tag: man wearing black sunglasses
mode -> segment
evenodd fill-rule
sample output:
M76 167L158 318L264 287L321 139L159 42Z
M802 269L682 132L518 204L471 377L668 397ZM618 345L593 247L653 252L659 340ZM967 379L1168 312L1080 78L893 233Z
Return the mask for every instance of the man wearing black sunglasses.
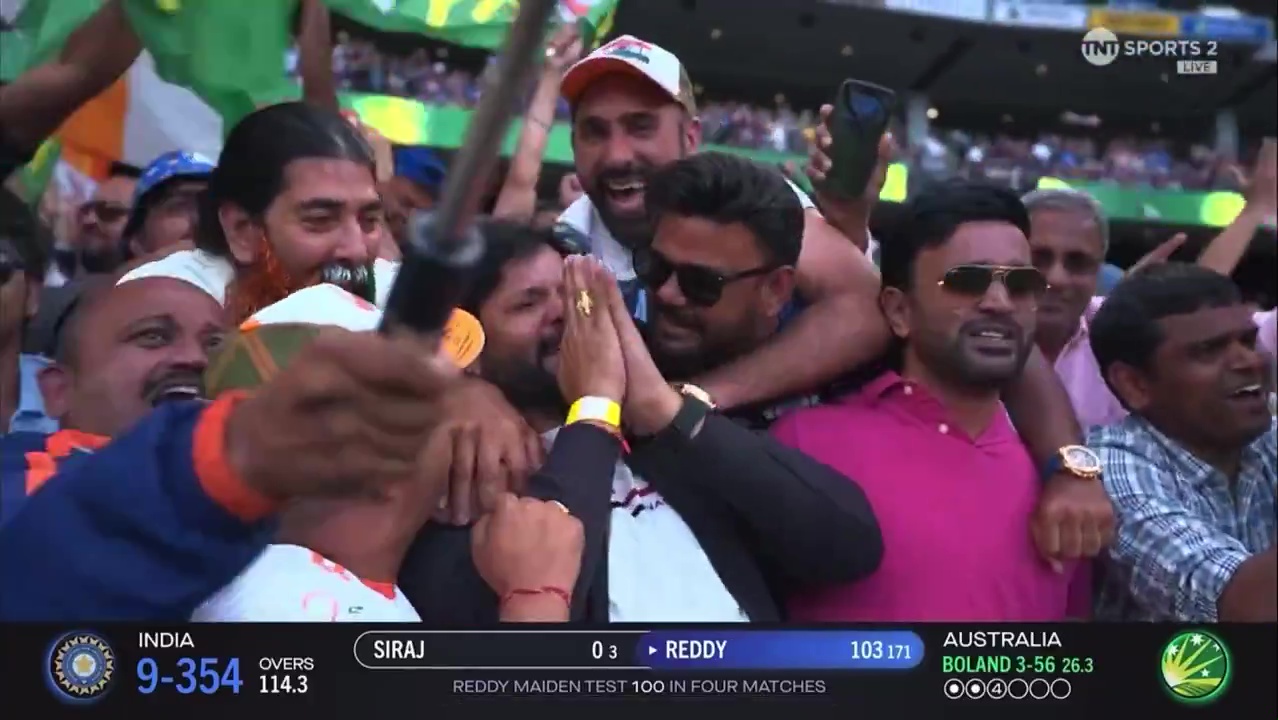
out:
M652 244L635 250L635 274L647 291L648 309L645 338L665 377L689 381L756 349L778 331L782 311L793 296L804 228L804 209L781 175L771 169L733 155L706 152L693 155L663 168L653 176L646 200L655 230Z

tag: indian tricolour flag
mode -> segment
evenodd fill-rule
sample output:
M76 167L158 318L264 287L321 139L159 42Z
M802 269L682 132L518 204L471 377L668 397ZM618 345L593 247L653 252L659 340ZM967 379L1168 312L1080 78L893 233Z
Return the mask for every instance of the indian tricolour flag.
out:
M144 52L125 75L100 95L79 108L56 133L49 146L57 145L59 163L90 180L102 179L113 161L142 167L161 154L173 150L195 151L214 158L220 153L223 131L222 117L192 91L159 78L151 53ZM53 58L69 34L101 6L100 0L0 0L0 13L6 28L0 38L10 49L5 56L4 79L11 81L22 72ZM44 166L49 160L47 153L37 158Z
M63 159L91 176L100 176L112 160L143 167L161 154L173 150L197 152L211 158L219 156L223 135L223 121L220 115L188 89L164 81L157 76L151 54L144 52L124 76L99 96L79 109L57 133L63 149Z

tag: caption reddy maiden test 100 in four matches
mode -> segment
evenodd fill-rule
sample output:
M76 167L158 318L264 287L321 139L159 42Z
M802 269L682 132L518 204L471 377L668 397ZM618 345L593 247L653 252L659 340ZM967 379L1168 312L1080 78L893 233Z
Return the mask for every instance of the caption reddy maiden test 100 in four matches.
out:
M129 695L308 696L356 665L370 671L423 670L450 671L446 684L452 695L522 697L557 695L610 696L827 695L832 671L911 671L928 668L919 680L949 702L1010 699L1060 702L1076 696L1107 660L1053 630L968 630L937 633L935 651L928 652L919 630L699 630L695 629L470 631L370 630L360 633L353 644L354 658L277 654L225 655L198 646L192 632L141 632L121 657L105 634L86 630L60 634L48 647L44 667L48 688L62 701L79 704L97 701L123 680ZM1157 677L1165 695L1177 704L1206 705L1228 693L1235 663L1224 641L1212 631L1192 628L1170 633L1148 649L1147 678ZM569 678L553 671L585 670L645 671L643 675L579 674ZM522 678L484 677L479 671L539 670ZM740 676L693 677L691 671L751 671ZM794 676L798 671L821 674L821 678ZM769 677L763 671L787 672L787 676ZM1122 672L1141 672L1139 668L1123 667Z

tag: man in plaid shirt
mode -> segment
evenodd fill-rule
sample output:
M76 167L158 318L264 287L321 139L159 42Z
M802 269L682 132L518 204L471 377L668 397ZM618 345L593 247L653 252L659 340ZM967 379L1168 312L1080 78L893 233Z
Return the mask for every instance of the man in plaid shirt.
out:
M1102 458L1105 485L1114 504L1118 522L1117 537L1110 549L1096 614L1098 619L1190 622L1273 621L1278 617L1275 541L1276 442L1274 421L1267 400L1269 382L1263 355L1256 348L1257 328L1235 285L1227 277L1197 266L1172 263L1142 270L1119 285L1097 313L1091 328L1091 344L1106 383L1132 414L1124 421L1095 431L1088 443Z

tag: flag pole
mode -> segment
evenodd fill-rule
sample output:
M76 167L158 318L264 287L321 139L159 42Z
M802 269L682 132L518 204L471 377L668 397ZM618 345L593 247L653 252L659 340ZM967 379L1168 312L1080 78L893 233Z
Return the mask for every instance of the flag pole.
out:
M410 218L402 265L389 294L380 330L402 328L424 334L439 334L468 287L473 270L484 254L484 239L473 224L515 108L532 72L543 60L539 55L556 0L523 0L501 51L471 119L464 142L448 168L439 202L431 213L416 213Z

